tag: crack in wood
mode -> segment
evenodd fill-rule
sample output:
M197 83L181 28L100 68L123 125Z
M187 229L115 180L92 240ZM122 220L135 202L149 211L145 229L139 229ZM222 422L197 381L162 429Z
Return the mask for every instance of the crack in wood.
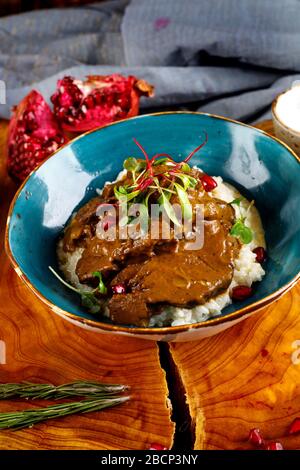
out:
M171 354L169 344L163 342L159 342L158 345L160 362L161 366L165 373L169 394L168 396L172 406L171 420L175 423L175 430L173 438L173 443L172 450L181 451L189 451L194 448L195 436L195 429L186 398L186 394L180 374Z

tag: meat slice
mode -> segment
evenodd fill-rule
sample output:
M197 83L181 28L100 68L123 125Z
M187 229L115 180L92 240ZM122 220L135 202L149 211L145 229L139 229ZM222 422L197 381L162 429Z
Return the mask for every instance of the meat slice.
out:
M71 252L75 250L78 245L78 241L82 241L86 238L91 238L93 230L91 225L94 221L94 225L98 221L96 214L97 209L103 200L100 196L92 199L82 207L78 211L72 219L65 231L63 239L64 250Z
M114 286L119 284L123 284L127 286L129 282L138 272L141 268L141 264L133 263L135 264L130 264L123 269L117 274L116 275L111 282L111 286Z
M200 250L189 251L185 250L185 240L179 241L179 248L176 254L165 252L160 253L142 264L135 264L127 266L113 279L112 284L125 283L128 294L117 294L112 297L109 304L111 318L115 321L123 323L129 323L141 326L151 314L153 307L164 304L186 307L202 304L211 298L225 291L228 287L232 279L233 271L232 262L237 249L236 241L228 235L226 227L219 221L206 221L204 235L204 245Z
M113 321L119 324L143 326L145 327L149 325L150 312L144 300L140 295L136 295L133 293L126 294L117 294L113 295L109 302L109 306L110 316Z
M119 248L120 242L121 241L117 240L106 242L96 237L94 237L88 241L87 246L77 264L76 269L76 273L81 283L85 283L89 281L93 278L93 272L98 271L102 272L105 276L112 271L118 271L118 266L114 262L114 258L113 254L115 250Z
M179 249L176 255L168 253L163 253L146 262L129 282L129 286L134 293L141 296L147 304L165 303L178 306L191 306L204 303L208 299L222 292L227 289L232 279L233 271L234 244L227 232L219 221L205 222L204 239L204 246L198 250L185 250L185 240L179 241Z
M92 279L94 271L102 271L105 277L114 272L119 270L128 262L130 263L137 262L141 263L154 256L156 246L162 249L162 240L153 240L149 238L133 240L131 239L121 240L117 238L114 240L105 240L96 236L86 240L86 246L76 266L76 273L80 281L85 283ZM166 240L165 244L172 244L175 240Z

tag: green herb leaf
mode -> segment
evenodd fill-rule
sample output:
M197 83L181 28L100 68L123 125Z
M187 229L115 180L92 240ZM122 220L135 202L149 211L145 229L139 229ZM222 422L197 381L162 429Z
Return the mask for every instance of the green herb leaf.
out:
M242 243L246 244L250 243L253 239L253 234L250 228L245 225L243 219L238 219L235 223L231 229L230 234L238 238L242 241Z
M182 180L182 182L184 186L184 191L186 191L190 186L190 180L189 176L186 176L188 175L178 173L177 175L176 173L176 178L178 178L181 182Z
M141 192L138 190L134 191L130 193L127 193L126 189L122 186L119 186L118 189L115 185L114 189L114 193L117 199L123 201L127 201L127 202L131 200L139 194Z
M100 271L96 271L92 273L93 277L97 277L99 279L99 283L97 288L98 290L101 294L105 294L107 293L107 289L103 281L102 277L102 273Z
M190 186L194 188L198 183L197 179L193 177L189 176L190 184Z
M99 313L101 309L99 302L93 293L86 293L82 292L81 295L81 299L82 305L90 311L90 313L95 314Z
M137 167L138 167L138 163L137 159L133 157L130 157L126 159L123 164L124 169L126 169L128 171L136 171Z
M149 199L151 196L152 195L157 191L153 189L149 191L144 200L144 203L147 208L148 208L149 200Z
M141 203L139 207L139 211L140 215L139 216L143 225L144 225L148 224L149 215L148 210L148 205L144 203Z
M239 197L233 200L228 204L232 205L235 205L240 206L240 204L244 198L243 197Z
M124 194L122 195L127 195L127 190L124 186L120 185L118 188L119 193Z
M175 225L179 226L181 225L178 220L177 218L174 210L168 199L168 198L162 190L160 198L158 200L159 204L160 204L162 209L164 209L166 213L169 218Z
M190 167L187 163L184 162L181 166L181 170L185 172L190 172L191 168Z
M139 163L138 164L136 168L136 172L138 172L144 170L145 170L146 166L146 161L142 160L141 160L137 162Z
M169 161L170 161L170 159L166 157L161 158L157 159L154 163L155 166L158 165L165 163Z
M190 220L192 217L193 213L192 206L189 200L188 196L186 192L179 184L175 183L175 187L180 201L184 217L186 220Z
M196 186L198 182L195 178L190 175L182 174L178 173L177 175L176 173L176 178L180 179L184 184L184 189L186 190L190 187L194 187Z

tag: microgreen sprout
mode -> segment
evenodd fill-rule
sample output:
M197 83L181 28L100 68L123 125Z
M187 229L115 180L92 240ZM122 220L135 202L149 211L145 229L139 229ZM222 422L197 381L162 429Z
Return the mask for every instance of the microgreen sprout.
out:
M99 278L98 286L94 289L90 291L86 290L78 289L73 286L67 282L49 265L49 269L53 274L60 282L71 290L80 295L82 304L85 307L93 314L99 313L101 309L101 306L98 299L95 294L99 293L103 295L107 293L107 289L103 281L101 272L97 271L93 273L93 277Z
M157 153L151 159L148 155L146 151L136 139L132 139L139 148L144 156L146 160L138 160L134 157L130 157L123 163L124 169L132 173L133 184L127 187L122 184L114 187L114 192L117 199L123 203L130 205L136 202L143 204L149 211L148 206L150 197L156 194L161 208L175 225L180 225L169 198L173 195L177 196L183 211L185 218L192 218L192 207L187 194L188 189L196 187L198 180L191 175L191 168L188 163L192 156L202 148L207 141L207 134L205 140L197 147L181 162L177 162L167 153Z
M250 210L254 203L253 199L248 206L246 213L244 216L240 216L235 222L231 229L230 234L240 239L242 243L247 244L249 244L253 239L253 233L251 229L247 226L246 227L245 222L249 214ZM239 206L240 206L241 201L245 198L240 197L232 201L230 204L235 204Z

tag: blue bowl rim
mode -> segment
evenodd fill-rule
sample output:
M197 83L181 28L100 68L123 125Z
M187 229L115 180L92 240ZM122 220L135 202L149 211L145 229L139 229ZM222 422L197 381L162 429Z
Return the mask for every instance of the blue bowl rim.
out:
M107 124L86 132L74 138L66 143L43 161L29 174L18 189L10 205L7 218L5 233L5 251L15 271L19 277L40 300L49 307L52 312L67 319L72 322L78 322L84 325L104 331L115 333L120 332L129 334L150 335L164 334L164 335L181 333L189 330L215 326L225 323L237 320L243 317L260 310L277 300L285 293L293 287L300 280L300 270L291 281L269 295L264 297L256 302L227 314L223 316L219 316L202 322L177 326L157 327L129 327L84 318L67 311L54 304L48 299L34 286L20 267L13 254L9 239L10 223L15 204L22 190L26 185L28 181L34 173L51 158L66 147L85 136L120 123L152 116L183 114L206 116L236 124L256 131L273 140L288 150L300 165L300 157L285 143L276 137L269 134L263 130L236 120L218 115L209 113L188 111L166 111L140 115Z

